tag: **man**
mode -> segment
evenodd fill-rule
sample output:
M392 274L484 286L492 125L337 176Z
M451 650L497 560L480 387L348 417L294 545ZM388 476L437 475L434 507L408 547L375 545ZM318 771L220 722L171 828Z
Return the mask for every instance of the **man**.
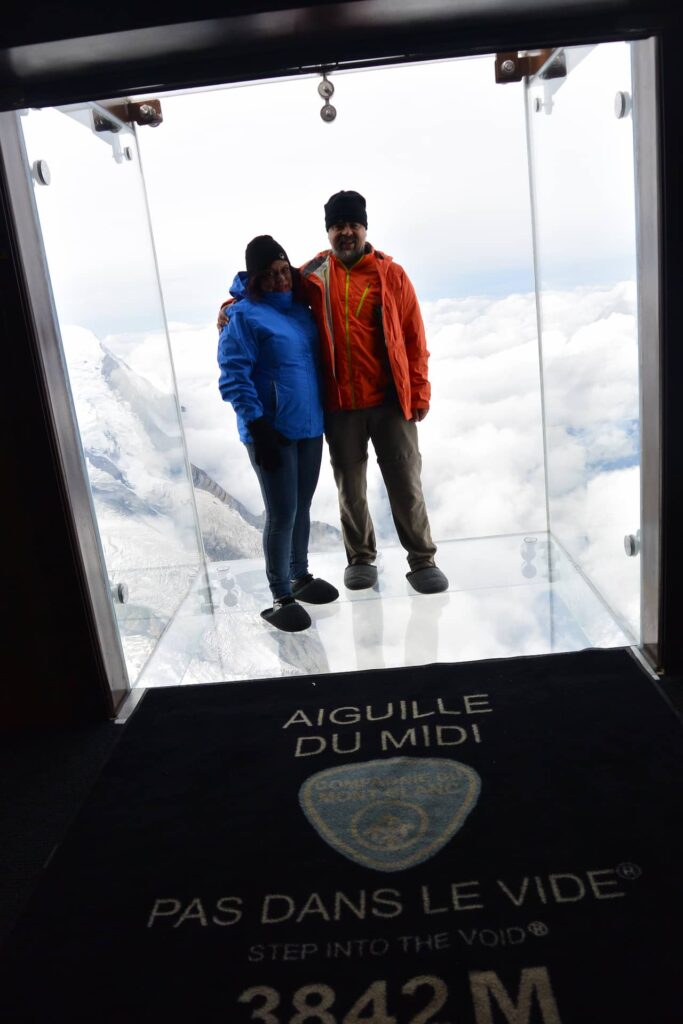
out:
M369 440L373 444L389 498L394 523L409 564L408 581L419 594L446 591L449 581L434 562L435 552L420 480L421 464L416 425L429 411L430 387L427 376L428 353L424 328L415 291L404 270L389 257L366 242L367 218L365 199L356 191L340 191L325 204L325 223L331 248L320 253L300 271L321 337L326 436L338 491L342 531L348 562L343 579L347 588L354 590L372 587L377 579L375 534L366 499L366 475Z

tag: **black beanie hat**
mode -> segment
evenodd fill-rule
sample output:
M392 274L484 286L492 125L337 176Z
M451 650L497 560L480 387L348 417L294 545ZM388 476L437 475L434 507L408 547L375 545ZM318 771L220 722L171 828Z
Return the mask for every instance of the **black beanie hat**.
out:
M258 235L248 243L245 252L246 269L249 277L265 272L275 260L284 260L290 262L283 248L269 235Z
M327 230L336 223L353 222L361 224L367 228L366 202L364 197L355 191L346 191L342 190L330 197L324 208L325 214L325 225Z

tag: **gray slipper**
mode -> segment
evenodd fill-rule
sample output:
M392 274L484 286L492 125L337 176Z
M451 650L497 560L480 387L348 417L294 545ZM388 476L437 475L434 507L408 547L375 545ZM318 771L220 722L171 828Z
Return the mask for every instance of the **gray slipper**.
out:
M344 583L347 588L353 590L358 590L370 588L377 582L378 572L376 566L365 563L347 565L344 574Z
M411 586L419 593L424 594L431 594L443 592L448 589L449 583L447 578L442 571L435 566L427 566L407 573L406 577Z
M326 581L320 578L314 578L310 573L308 575L300 579L292 581L292 588L293 594L298 601L314 604L325 604L335 601L339 596L338 590L332 585Z
M260 613L262 618L280 630L287 632L297 632L308 628L311 624L311 619L305 609L295 601L293 597L286 596L275 600L272 608L265 609Z

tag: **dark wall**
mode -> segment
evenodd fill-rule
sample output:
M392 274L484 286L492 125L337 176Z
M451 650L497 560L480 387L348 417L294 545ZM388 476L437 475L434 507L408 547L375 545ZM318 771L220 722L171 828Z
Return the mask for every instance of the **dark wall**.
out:
M663 667L668 675L681 675L683 671L683 322L681 292L683 277L683 251L681 193L681 169L683 165L683 151L681 127L681 80L680 76L681 28L671 23L661 33L661 83L660 132L662 140L662 293L662 327L663 339L662 390L662 629Z
M91 634L88 611L83 595L61 483L55 462L34 356L33 338L29 329L11 233L9 229L3 184L0 218L0 341L3 361L0 382L2 517L0 536L0 562L3 582L0 614L4 638L0 676L0 724L5 728L26 723L40 725L91 720L107 716L102 668Z
M0 51L0 109L120 95L159 88L263 76L302 65L413 55L463 54L642 36L658 31L662 38L662 123L664 171L663 320L665 335L663 411L664 441L664 593L664 666L670 674L683 670L682 586L683 544L683 473L680 466L680 442L683 435L683 364L680 305L676 299L681 277L680 201L679 196L680 140L677 103L680 29L658 3L549 1L542 7L506 1L498 8L427 0L409 17L398 1L394 10L373 18L374 0L335 4L298 3L295 13L284 3L152 2L126 9L118 5L72 4L66 7L39 0L24 18L17 7L3 14L4 49ZM67 721L106 716L102 667L94 644L77 561L35 363L33 334L27 319L2 184L0 230L0 293L2 344L3 503L2 566L4 571L3 624L7 626L0 714L5 725L30 721ZM97 45L79 42L79 36L97 35ZM272 18L256 16L265 9L274 12ZM192 30L180 23L193 19Z

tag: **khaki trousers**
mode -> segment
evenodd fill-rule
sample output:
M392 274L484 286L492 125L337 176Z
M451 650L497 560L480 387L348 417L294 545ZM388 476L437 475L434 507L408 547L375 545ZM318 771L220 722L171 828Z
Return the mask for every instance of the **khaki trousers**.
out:
M377 553L374 530L368 507L366 491L368 450L368 441L372 441L388 495L393 519L400 542L407 552L407 559L411 570L433 565L436 548L432 539L420 478L422 461L419 449L416 422L406 420L397 404L387 404L367 409L349 410L327 413L325 417L325 431L338 493L342 532L349 564L374 563Z

